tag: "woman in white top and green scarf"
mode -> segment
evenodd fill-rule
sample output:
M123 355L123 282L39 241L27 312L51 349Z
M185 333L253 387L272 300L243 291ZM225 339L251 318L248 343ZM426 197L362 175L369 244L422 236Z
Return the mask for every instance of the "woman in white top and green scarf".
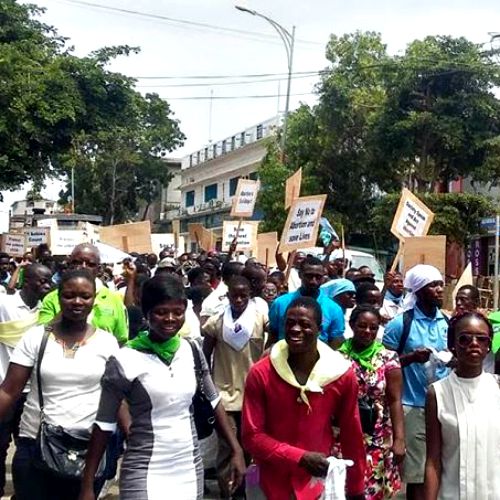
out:
M455 354L457 361L456 369L448 377L433 384L428 393L426 406L427 456L425 472L425 500L496 500L500 498L500 476L497 471L500 464L500 388L497 376L483 372L483 362L491 348L493 333L492 326L485 317L476 312L468 312L451 320L448 332L448 347Z

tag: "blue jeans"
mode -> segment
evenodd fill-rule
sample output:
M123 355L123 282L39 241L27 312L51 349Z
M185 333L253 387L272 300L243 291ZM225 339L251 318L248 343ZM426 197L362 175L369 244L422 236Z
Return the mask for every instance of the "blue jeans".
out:
M64 479L35 467L34 462L36 447L36 441L30 438L20 437L17 441L17 446L12 465L13 480L16 500L77 500L80 492L81 479Z

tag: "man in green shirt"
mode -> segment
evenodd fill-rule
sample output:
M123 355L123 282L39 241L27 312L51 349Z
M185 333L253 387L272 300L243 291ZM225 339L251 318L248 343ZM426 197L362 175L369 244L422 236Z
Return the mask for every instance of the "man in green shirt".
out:
M126 310L121 295L106 288L97 277L97 273L100 262L100 257L98 249L93 245L84 243L76 246L70 256L69 261L69 269L80 269L85 268L92 272L96 280L96 296L93 308L89 319L93 326L112 333L122 346L128 339L128 322ZM60 311L60 307L58 294L58 290L53 290L44 298L39 315L39 324L48 324Z

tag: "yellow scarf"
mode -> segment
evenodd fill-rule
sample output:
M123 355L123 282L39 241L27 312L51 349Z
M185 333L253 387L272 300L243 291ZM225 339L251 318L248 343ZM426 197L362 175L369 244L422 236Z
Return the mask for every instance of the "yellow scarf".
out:
M10 347L15 348L18 342L27 330L38 323L38 311L37 311L22 319L9 321L0 323L0 342Z
M319 393L323 393L323 387L336 380L342 376L351 367L351 363L340 354L332 349L321 341L318 340L317 345L319 356L318 360L313 368L305 385L300 385L294 375L288 363L289 350L286 340L281 340L274 345L271 350L270 357L271 363L278 374L284 381L300 390L300 398L308 407L311 412L311 408L306 391Z

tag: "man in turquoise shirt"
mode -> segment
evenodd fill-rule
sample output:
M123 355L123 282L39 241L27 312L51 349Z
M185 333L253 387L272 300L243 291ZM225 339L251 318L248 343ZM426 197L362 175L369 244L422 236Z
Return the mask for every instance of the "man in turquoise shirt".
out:
M441 273L432 266L420 264L409 270L405 279L405 287L412 293L404 300L410 302L406 308L408 312L400 314L387 324L383 339L384 346L392 350L398 351L403 372L403 384L402 401L405 418L405 438L407 451L403 471L403 479L407 486L407 496L409 500L423 498L424 471L426 455L425 412L424 412L427 389L430 382L424 366L430 357L432 347L436 352L447 350L447 339L448 321L440 310L443 302L443 279ZM407 338L403 338L404 324L404 315L409 313L412 317ZM445 367L438 367L433 375L437 379L445 378L449 370Z
M301 280L301 287L297 290L281 296L274 301L271 307L269 314L270 334L269 343L271 344L284 338L285 330L285 320L286 310L293 300L301 296L308 296L314 298L320 304L323 318L321 326L321 330L319 338L326 343L335 346L342 340L345 327L344 315L340 306L329 298L327 294L320 289L325 273L322 261L315 257L309 256L300 264L299 276Z

